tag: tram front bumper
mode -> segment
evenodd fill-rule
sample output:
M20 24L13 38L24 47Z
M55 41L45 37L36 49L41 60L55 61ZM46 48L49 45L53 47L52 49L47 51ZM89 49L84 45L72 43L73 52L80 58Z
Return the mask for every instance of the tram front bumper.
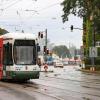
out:
M12 73L10 74L13 80L14 79L28 79L26 80L31 79L38 79L40 74L40 71L33 71L35 72L31 71L12 71L14 72L10 72Z

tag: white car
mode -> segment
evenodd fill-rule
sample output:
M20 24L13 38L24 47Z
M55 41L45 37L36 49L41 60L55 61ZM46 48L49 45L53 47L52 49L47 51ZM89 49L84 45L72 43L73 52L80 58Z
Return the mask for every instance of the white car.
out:
M59 61L55 62L54 63L54 67L59 67L63 68L64 66L62 62L57 62Z

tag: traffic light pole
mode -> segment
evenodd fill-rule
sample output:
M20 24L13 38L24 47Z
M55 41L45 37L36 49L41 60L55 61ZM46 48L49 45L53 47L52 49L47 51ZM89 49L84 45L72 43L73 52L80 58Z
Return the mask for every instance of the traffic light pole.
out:
M93 23L93 19L94 16L92 14L92 18L91 16L92 19L89 19L92 21L92 47L95 47L95 23ZM95 71L95 58L93 57L91 57L91 61L92 67ZM72 32L74 30L72 29L84 30L80 28L74 28L72 24L70 28Z
M47 28L45 31L45 43L46 49L44 57L45 55L45 62L47 62Z
M72 24L70 28L72 32L73 30L73 29L84 30L81 28L75 28Z

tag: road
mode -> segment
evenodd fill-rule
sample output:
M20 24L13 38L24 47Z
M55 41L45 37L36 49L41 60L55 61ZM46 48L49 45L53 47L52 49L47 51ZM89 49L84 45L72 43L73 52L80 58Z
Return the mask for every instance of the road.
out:
M76 66L66 66L63 68L54 68L53 66L49 66L49 67L48 71L52 71L53 69L53 72L45 72L41 72L40 77L39 79L33 79L29 81L26 83L18 83L4 82L0 82L0 100L35 100L100 100L100 74L89 73L83 72L76 70L79 68ZM42 71L44 70L42 67Z

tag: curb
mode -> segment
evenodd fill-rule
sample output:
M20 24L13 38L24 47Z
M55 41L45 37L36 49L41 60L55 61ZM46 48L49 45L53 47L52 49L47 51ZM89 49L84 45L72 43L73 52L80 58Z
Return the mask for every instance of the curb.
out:
M79 69L79 71L91 73L95 73L100 74L100 71L94 71L82 69Z
M55 72L53 71L39 71L42 72L48 72L46 73L51 72Z

